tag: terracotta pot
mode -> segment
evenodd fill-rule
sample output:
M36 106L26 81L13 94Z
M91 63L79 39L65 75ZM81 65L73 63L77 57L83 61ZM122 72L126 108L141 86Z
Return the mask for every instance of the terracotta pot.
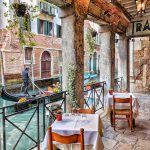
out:
M56 119L57 121L61 121L62 119L62 114L56 114Z
M86 88L86 90L91 90L91 86L89 85L87 85Z
M109 90L109 94L112 95L113 95L113 90Z

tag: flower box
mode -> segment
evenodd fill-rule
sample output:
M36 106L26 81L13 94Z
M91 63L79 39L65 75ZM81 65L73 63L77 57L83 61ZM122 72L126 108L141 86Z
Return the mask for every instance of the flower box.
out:
M101 85L98 81L98 83L94 82L96 83L87 84L85 88L87 90L89 90L101 87Z
M63 99L63 93L61 92L59 93L57 93L50 95L50 101L57 101Z
M14 108L16 112L24 110L29 108L29 104L27 103L17 103L14 107Z

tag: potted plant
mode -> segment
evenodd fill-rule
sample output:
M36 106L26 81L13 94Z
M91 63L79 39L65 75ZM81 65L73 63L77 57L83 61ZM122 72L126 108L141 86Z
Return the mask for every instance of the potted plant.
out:
M13 34L11 35L15 35L15 38L17 38L21 47L25 46L25 45L30 47L35 46L34 38L34 34L30 32L32 31L31 30L30 21L35 19L38 15L38 8L37 6L27 5L29 4L19 2L13 3L10 5L9 5L5 2L3 2L3 3L6 8L7 6L9 11L6 11L4 14L4 16L7 18L8 24L9 25L5 27Z
M92 35L92 37L96 37L97 33L95 30L93 30Z
M25 14L27 9L27 5L24 3L18 2L20 3L13 3L12 6L14 8L15 12L18 17L23 17Z

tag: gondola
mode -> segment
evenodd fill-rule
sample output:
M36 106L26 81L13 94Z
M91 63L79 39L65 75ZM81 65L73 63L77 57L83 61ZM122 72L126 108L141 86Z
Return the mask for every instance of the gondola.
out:
M5 100L14 102L18 102L19 100L22 96L17 96L11 95L8 93L7 92L4 86L2 88L1 97Z

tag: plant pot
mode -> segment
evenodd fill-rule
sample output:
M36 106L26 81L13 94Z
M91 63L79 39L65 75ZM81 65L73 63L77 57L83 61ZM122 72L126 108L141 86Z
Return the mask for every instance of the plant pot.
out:
M109 90L109 94L112 95L113 95L113 90Z
M91 90L91 86L89 85L88 84L85 88L87 89L85 90Z
M56 114L56 119L57 121L61 121L62 119L62 114Z
M97 33L98 32L94 31L92 33L92 37L96 37Z
M15 10L17 16L19 17L23 17L25 15L27 7L24 3L13 3L13 5L12 5Z

